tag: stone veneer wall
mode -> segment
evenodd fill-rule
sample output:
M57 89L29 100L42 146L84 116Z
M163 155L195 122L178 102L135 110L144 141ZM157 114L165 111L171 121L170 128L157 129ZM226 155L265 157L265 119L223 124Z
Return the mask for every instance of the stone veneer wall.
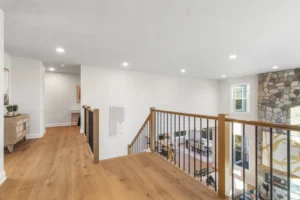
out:
M290 107L300 106L300 68L297 69L287 70L267 73L259 75L258 98L258 120L261 121L276 123L285 124L290 124Z
M288 70L266 73L259 75L258 93L258 120L260 121L276 123L285 124L290 124L290 108L300 106L300 68L296 69ZM262 131L269 132L269 128L264 128L260 127L258 134L258 165L262 164L262 144L263 138ZM259 167L258 170L258 180L259 184L258 189L261 192L265 190L262 187L262 183L264 180L265 172L263 168ZM286 191L276 188L276 193L280 194L286 198ZM285 134L287 132L277 129L273 132Z

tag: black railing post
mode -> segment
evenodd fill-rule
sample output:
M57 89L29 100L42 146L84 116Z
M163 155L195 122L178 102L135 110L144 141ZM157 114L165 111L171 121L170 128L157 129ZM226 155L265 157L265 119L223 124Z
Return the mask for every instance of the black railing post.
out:
M255 180L256 184L255 188L256 186L255 193L256 199L258 199L258 177L257 179L258 173L258 166L257 168L258 162L258 128L259 127L255 126Z
M246 191L245 192L246 187L245 176L245 154L246 156L245 147L246 149L245 145L246 147L245 142L246 141L245 134L245 124L243 124L243 133L242 148L242 154L243 152L242 156L243 154L242 158L243 174L243 199L245 199Z
M200 178L201 183L202 181L202 155L203 151L202 140L202 118L200 118L200 172L199 170Z
M287 130L287 199L290 199L290 176L291 178L290 169L290 130Z
M274 129L270 128L270 199L273 199L273 130Z
M208 183L209 175L209 119L207 119L207 127L206 131L207 135L206 133L207 137L207 150L206 148L207 154L207 176L206 183L207 181L207 186L209 186L209 181Z
M196 137L196 119L194 116L194 177L196 177L196 139L195 141Z
M183 165L183 169L185 172L185 154L186 144L185 146L186 142L187 141L184 141L185 145L184 143L183 154L183 162L184 160ZM183 130L185 134L186 137L185 121L185 116L183 116Z
M169 114L167 112L167 145L166 149L167 153L167 161L169 158L169 152L170 154L169 149L169 127L168 122L169 124L168 118Z
M217 191L217 122L215 119L215 132L214 136L215 140L215 153L214 151L215 155L215 191Z
M177 163L177 161L176 158L177 160L176 155L176 147L177 143L176 134L176 113L174 116L174 129L175 137L174 152L174 163L176 166Z
M190 173L190 146L191 148L190 141L190 117L189 115L188 122L188 148L189 152L188 165L189 169L188 170L189 175Z
M181 140L181 129L180 128L181 128L180 124L181 120L180 121L181 116L179 115L179 169L181 166L181 154L180 150L181 150L180 146Z
M235 145L234 138L235 140L234 131L234 122L232 122L231 133L232 131L231 138L231 154L232 160L231 158L232 163L231 161L232 178L231 176L232 180L232 200L234 200L235 196L234 195L235 190L234 186L235 188L234 181L234 168L235 156L234 158L235 152L234 154L235 149Z

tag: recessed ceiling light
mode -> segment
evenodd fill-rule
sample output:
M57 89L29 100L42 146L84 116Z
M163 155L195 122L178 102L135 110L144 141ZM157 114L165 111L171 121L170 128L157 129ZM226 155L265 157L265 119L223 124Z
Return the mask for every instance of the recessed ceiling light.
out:
M62 64L61 63L61 67L64 67L66 65Z
M228 57L232 60L233 60L237 58L237 55L236 54L232 54Z
M186 69L181 69L181 73L185 73L186 71Z
M55 71L55 68L51 67L50 66L49 71Z
M271 67L274 69L278 69L280 67L276 66Z
M63 48L59 47L57 47L56 50L57 53L64 53L65 51Z
M220 77L225 78L226 78L226 75L223 75Z
M129 63L125 62L123 62L122 65L124 67L128 67L129 65Z

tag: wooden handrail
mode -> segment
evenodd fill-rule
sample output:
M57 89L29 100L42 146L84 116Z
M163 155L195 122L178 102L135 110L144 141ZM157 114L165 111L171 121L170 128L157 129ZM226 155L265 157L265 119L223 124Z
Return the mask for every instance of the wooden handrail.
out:
M282 124L278 124L266 122L256 121L242 120L230 118L226 118L225 122L233 122L243 124L256 126L265 127L280 129L295 131L299 131L300 133L300 126L296 125Z
M201 115L197 114L186 113L178 112L170 111L162 110L155 110L153 111L158 112L172 114L184 116L194 117L201 118L216 120L218 120L218 116Z
M131 147L140 135L142 132L142 131L145 127L148 122L149 122L150 118L150 113L148 116L141 127L137 134L133 140L130 144L130 148Z
M248 125L252 125L256 126L274 128L288 130L295 131L299 131L300 133L300 126L298 125L280 124L266 122L256 121L242 120L231 118L226 118L226 122L234 122ZM183 116L187 116L192 117L209 119L214 120L218 120L218 116L203 115L187 113L178 112L162 110L155 110L153 111L164 113L179 115Z

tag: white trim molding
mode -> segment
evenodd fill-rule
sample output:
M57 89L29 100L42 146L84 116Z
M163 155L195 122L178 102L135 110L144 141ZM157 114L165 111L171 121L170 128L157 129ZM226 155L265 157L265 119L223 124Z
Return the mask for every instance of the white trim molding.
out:
M1 171L3 172L0 172L0 186L6 179L6 175L5 171Z
M66 123L61 123L49 124L45 124L45 127L49 128L50 127L58 127L67 126L71 126L71 122L64 122Z
M83 134L84 134L84 129L80 129L80 133Z
M35 134L28 134L26 137L26 139L31 139L42 138L43 137L45 133L39 133Z

